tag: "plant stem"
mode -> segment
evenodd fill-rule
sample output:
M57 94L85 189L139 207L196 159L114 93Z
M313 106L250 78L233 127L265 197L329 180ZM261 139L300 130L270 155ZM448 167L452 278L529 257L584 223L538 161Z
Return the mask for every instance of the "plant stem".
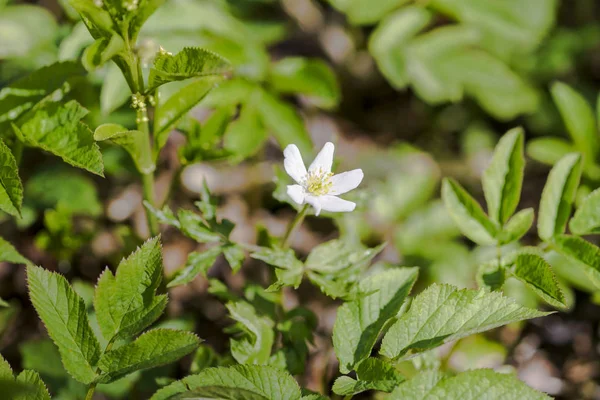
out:
M309 209L309 205L305 204L304 206L296 216L290 223L287 228L287 230L283 238L280 246L284 249L288 247L289 243L288 243L292 235L295 231L302 223Z
M140 108L137 113L137 117L136 121L138 130L144 133L143 137L145 142L143 146L144 150L152 154L152 150L150 141L150 137L148 123L148 116L146 108ZM147 172L142 172L143 194L144 200L148 201L153 207L156 207L154 188L154 171L149 171ZM159 232L158 222L156 216L145 209L145 211L151 236L156 236Z
M86 394L85 400L92 400L97 384L97 382L92 382L88 388L88 390ZM112 348L115 338L113 337L107 344L104 353L108 352ZM99 368L97 368L97 373L99 370Z

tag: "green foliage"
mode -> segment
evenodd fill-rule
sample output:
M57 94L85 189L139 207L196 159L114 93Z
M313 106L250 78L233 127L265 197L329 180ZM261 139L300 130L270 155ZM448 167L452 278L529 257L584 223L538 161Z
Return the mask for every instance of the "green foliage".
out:
M340 362L340 369L342 373L348 373L364 360L368 358L374 345L386 324L397 315L417 278L418 268L401 268L388 270L371 276L359 283L357 299L343 304L338 310L333 332L333 341L336 354Z
M600 248L585 240L576 236L561 235L554 238L553 245L558 252L572 261L577 268L582 268L593 284L600 288Z
M273 322L267 318L258 316L252 306L245 302L240 301L227 303L227 308L232 319L238 322L240 328L245 334L239 339L231 339L230 344L233 357L241 364L251 364L266 365L269 360L274 340L274 336L272 328Z
M1 139L0 141L0 209L12 215L20 216L23 197L23 187L18 172L16 161L11 151Z
M12 244L0 237L0 261L5 261L17 264L23 264L30 265L32 261L30 261L23 256L16 250Z
M513 375L499 373L485 369L464 372L452 377L445 377L437 371L427 371L401 385L390 394L389 399L416 400L424 400L430 398L460 398L466 400L474 400L484 398L492 400L510 398L529 400L539 400L550 399L547 395L533 390Z
M162 314L167 302L167 294L155 295L162 279L162 261L160 241L158 237L148 241L134 253L120 263L114 275L107 267L98 280L94 301L97 317L103 337L110 342L118 338L126 339L136 335L152 323Z
M490 164L485 171L482 178L482 182L488 209L488 214L493 221L502 224L506 222L514 212L519 202L524 172L525 161L523 152L524 142L524 135L523 130L519 128L515 128L504 135L500 140L494 151L494 155Z
M187 284L196 278L200 274L206 277L206 274L209 268L211 268L222 251L221 247L217 246L209 249L203 252L193 252L189 254L184 269L178 270L168 283L167 287L174 287Z
M100 38L96 40L89 46L85 50L82 57L82 63L86 70L91 71L103 65L115 56L123 51L125 47L125 43L121 37L115 34L108 38L106 37Z
M516 321L543 316L549 314L520 306L510 298L502 296L499 292L487 292L483 289L477 290L465 289L461 290L449 285L440 285L434 284L416 297L412 302L409 310L392 325L384 337L381 348L381 354L391 359L405 359L411 356L456 339L487 330Z
M45 103L30 112L20 120L19 126L13 124L13 128L18 138L27 145L40 148L62 158L67 163L98 175L103 176L103 161L98 145L94 142L92 133L87 126L80 121L89 111L73 100L63 104L57 103Z
M450 178L445 178L442 184L442 198L447 208L449 213L463 234L473 241L481 245L487 245L494 244L498 229L496 225L489 219L479 204L461 187L459 183Z
M165 51L160 51L154 61L148 80L148 92L152 92L159 86L169 82L214 75L220 76L230 71L230 66L228 62L217 54L203 49L187 47L175 55L173 55Z
M498 240L499 244L505 244L514 242L518 240L526 234L532 225L535 215L533 208L528 208L520 211L510 218L503 228L502 232L498 236Z
M151 400L163 400L187 397L216 398L226 400L249 399L249 400L274 399L299 400L301 396L300 389L292 376L285 372L268 366L239 365L231 367L208 368L196 375L191 375L160 390L152 396Z
M525 284L547 303L559 308L567 308L565 297L555 276L549 264L539 255L523 253L516 256L515 266L512 272L515 277Z
M99 141L109 141L120 146L127 151L133 160L139 172L143 174L152 172L156 169L151 156L150 150L147 148L147 144L145 136L146 134L138 130L128 130L123 126L116 124L102 124L95 129L94 134L94 140Z
M538 223L538 235L544 240L549 241L557 235L564 233L575 197L581 174L581 155L573 153L562 158L551 170L543 190L540 205Z
M359 364L356 372L357 376L356 380L346 376L339 377L334 383L332 390L339 395L354 395L369 390L374 390L390 392L404 380L404 377L390 364L383 360L375 358L368 358Z
M143 334L135 340L116 349L105 352L97 363L102 371L99 381L103 383L111 382L135 371L172 363L195 350L199 344L199 339L193 333L168 329L154 329Z
M572 218L569 222L569 227L572 233L580 235L600 233L600 214L596 211L600 210L600 189L596 189L584 198Z
M97 377L95 367L100 357L100 346L89 324L85 305L82 298L74 292L64 277L36 266L28 266L27 270L30 298L38 314L44 323L50 336L59 349L64 367L74 378L83 383L92 383Z

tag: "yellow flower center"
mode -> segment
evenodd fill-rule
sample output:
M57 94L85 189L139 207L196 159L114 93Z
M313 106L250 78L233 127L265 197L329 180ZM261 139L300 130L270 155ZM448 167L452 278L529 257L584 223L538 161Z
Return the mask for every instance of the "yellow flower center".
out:
M305 185L306 191L316 196L326 195L330 190L332 186L331 177L334 175L331 172L327 173L319 169L318 170L310 172L307 175Z

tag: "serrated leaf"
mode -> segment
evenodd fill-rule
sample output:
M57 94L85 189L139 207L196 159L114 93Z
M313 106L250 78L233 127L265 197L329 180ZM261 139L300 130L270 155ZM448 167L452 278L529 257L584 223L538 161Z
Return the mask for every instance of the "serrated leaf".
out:
M31 261L24 257L16 250L12 244L0 237L0 261L8 262L16 264L20 264L31 265Z
M193 252L189 254L185 267L177 272L170 281L166 287L174 287L186 284L194 280L201 272L203 276L206 276L206 272L214 265L216 258L220 255L222 251L221 247L217 246L201 252Z
M513 322L548 315L547 313L523 307L497 292L487 292L483 289L479 290L459 289L450 285L442 285L434 284L412 300L410 309L395 322L384 336L380 353L388 358L399 359L409 358L413 355L469 335L485 331Z
M429 371L421 374L401 385L391 393L388 399L393 400L417 400L436 399L487 400L516 399L523 400L551 400L548 396L531 388L521 381L514 375L497 373L489 369L468 370L452 377L445 377L436 371Z
M335 394L342 395L354 395L369 390L376 390L390 393L396 386L404 380L403 376L390 364L383 360L374 358L368 358L359 364L357 371L357 378L356 380L347 376L343 376L335 380L332 390Z
M251 364L266 365L269 360L274 340L273 323L269 318L258 315L253 307L248 303L241 301L236 302L231 302L226 305L232 319L238 322L245 335L238 339L230 339L231 352L236 361L242 364Z
M0 209L14 216L20 216L23 198L23 187L18 173L18 169L16 161L11 151L1 139L0 142Z
M154 124L155 150L155 160L159 150L165 145L170 131L180 118L188 112L201 101L222 78L207 76L208 77L198 78L186 85L174 94L163 104L159 103L155 113Z
M0 126L7 121L14 121L41 101L46 97L56 90L61 88L66 81L71 77L83 74L85 72L79 63L71 61L58 62L42 68L21 79L16 81L0 90Z
M178 53L173 55L165 51L159 51L155 59L153 67L151 68L148 80L148 92L151 92L161 85L167 83L191 78L215 75L221 76L231 71L231 66L228 61L215 53L207 50L195 47L186 47Z
M560 160L552 169L549 174L543 190L539 208L537 229L539 237L544 240L549 241L555 236L564 233L579 184L582 169L581 156L575 153L571 153Z
M594 112L583 96L582 96L566 84L559 82L555 82L551 88L552 97L560 113L568 132L572 138L578 151L585 155L590 160L594 160L600 147Z
M155 165L152 159L150 150L147 143L146 134L137 130L128 130L121 125L110 123L99 125L94 132L94 140L99 141L110 141L120 146L128 152L133 160L139 172L143 174L152 173L155 169Z
M356 300L344 304L338 309L333 331L333 341L336 355L340 362L340 369L341 373L347 373L354 369L359 363L369 357L372 349L387 322L396 316L415 282L418 275L418 268L400 268L391 269L369 277L359 283L359 293Z
M148 201L144 201L143 203L148 212L152 213L153 215L157 217L159 223L173 226L181 230L181 225L177 218L167 204L163 208L159 210L153 207Z
M476 243L482 245L491 245L496 243L495 237L496 237L498 230L497 226L488 218L481 207L462 187L459 183L450 178L444 178L442 185L442 198L450 215L463 234Z
M161 248L159 236L149 240L119 264L115 275L107 268L99 278L94 299L94 304L99 325L103 336L108 342L117 338L126 338L134 336L152 323L162 314L167 302L167 295L156 296L155 293L162 279L163 274Z
M497 238L500 245L511 243L518 240L528 232L533 223L534 217L535 217L533 208L528 208L520 211L511 217L498 234Z
M98 6L91 0L68 0L69 4L78 12L94 39L105 37L110 37L114 34L116 34L116 30L110 14L104 9Z
M572 233L579 235L582 235L600 233L600 189L596 189L584 198L569 222L569 227Z
M121 37L115 34L109 38L105 37L97 39L89 46L84 50L81 61L86 70L92 71L101 66L125 49L125 43Z
M96 379L95 367L100 355L100 349L99 344L88 322L87 312L83 299L76 294L63 276L35 266L27 266L27 273L30 298L38 314L46 327L49 335L58 347L64 367L75 379L87 385Z
M14 378L12 369L10 365L4 358L0 353L0 379L7 379L11 380Z
M272 65L270 81L276 91L283 93L298 93L306 96L317 106L321 108L328 109L334 108L338 105L340 97L340 91L336 76L329 66L321 60L298 57L289 57L283 59Z
M160 390L152 396L150 400L163 400L179 398L212 398L226 400L270 400L274 399L289 400L299 400L301 396L300 388L291 375L284 371L267 366L245 365L237 365L232 367L207 368L198 374L189 376Z
M590 278L593 284L600 288L600 248L593 244L577 236L561 235L554 238L553 245L557 252L566 257L571 261L576 263L583 268L585 272Z
M256 99L256 106L261 115L263 123L273 135L282 149L291 144L295 144L303 154L310 154L313 149L312 141L307 131L303 121L294 108L276 96L262 89L261 95Z
M30 388L27 393L17 396L12 399L16 400L51 400L50 395L46 386L37 372L30 370L24 370L17 376L16 381L25 385Z
M496 291L501 289L505 283L506 277L506 266L501 263L500 264L495 260L487 263L481 264L478 268L476 278L479 288L486 288L491 291Z
M358 246L347 241L336 239L321 244L313 248L307 258L305 264L307 269L324 274L335 274L347 268L364 265L369 262L383 250L385 243L373 248L365 248L362 246Z
M524 142L523 128L514 128L506 133L500 140L496 146L494 152L491 162L484 172L482 178L482 183L487 204L489 217L497 223L504 224L513 213L518 205L520 197L524 173L525 161L523 152Z
M291 249L269 248L266 247L252 253L250 257L263 261L268 264L283 269L294 270L303 267L303 263L296 258L295 252Z
M62 158L65 162L76 167L85 169L95 174L103 176L103 161L98 145L94 142L92 133L87 126L80 121L89 112L73 99L65 104L55 103L46 103L34 110L26 116L24 121L20 126L12 125L15 132L24 143L31 146L40 148Z
M537 294L541 298L550 305L563 309L567 307L565 297L550 265L539 255L528 253L522 253L517 256L514 268L511 271L514 276Z
M201 342L196 335L190 332L167 329L153 329L143 334L134 341L118 348L104 353L100 359L98 365L103 372L99 382L104 383L112 382L135 371L156 367L174 362L195 350Z

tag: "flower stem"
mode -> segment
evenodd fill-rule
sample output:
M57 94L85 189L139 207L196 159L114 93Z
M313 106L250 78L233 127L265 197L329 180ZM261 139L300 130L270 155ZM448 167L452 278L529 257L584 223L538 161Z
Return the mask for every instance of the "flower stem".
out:
M287 228L286 232L281 242L281 248L285 249L288 247L290 238L297 228L300 226L308 212L309 208L309 204L305 204L304 206L296 216L290 223Z
M92 400L97 384L97 382L92 382L89 386L85 398L85 400ZM104 353L109 352L112 347L114 343L115 337L113 337L107 344ZM97 368L97 373L99 372L99 368Z
M144 108L137 111L137 126L138 130L144 133L143 137L145 142L143 151L147 151L152 155L148 122L148 116L146 108ZM148 172L142 172L143 194L144 200L148 201L155 208L154 179L154 174L153 170ZM156 236L159 232L158 222L156 216L147 210L145 211L151 236Z

